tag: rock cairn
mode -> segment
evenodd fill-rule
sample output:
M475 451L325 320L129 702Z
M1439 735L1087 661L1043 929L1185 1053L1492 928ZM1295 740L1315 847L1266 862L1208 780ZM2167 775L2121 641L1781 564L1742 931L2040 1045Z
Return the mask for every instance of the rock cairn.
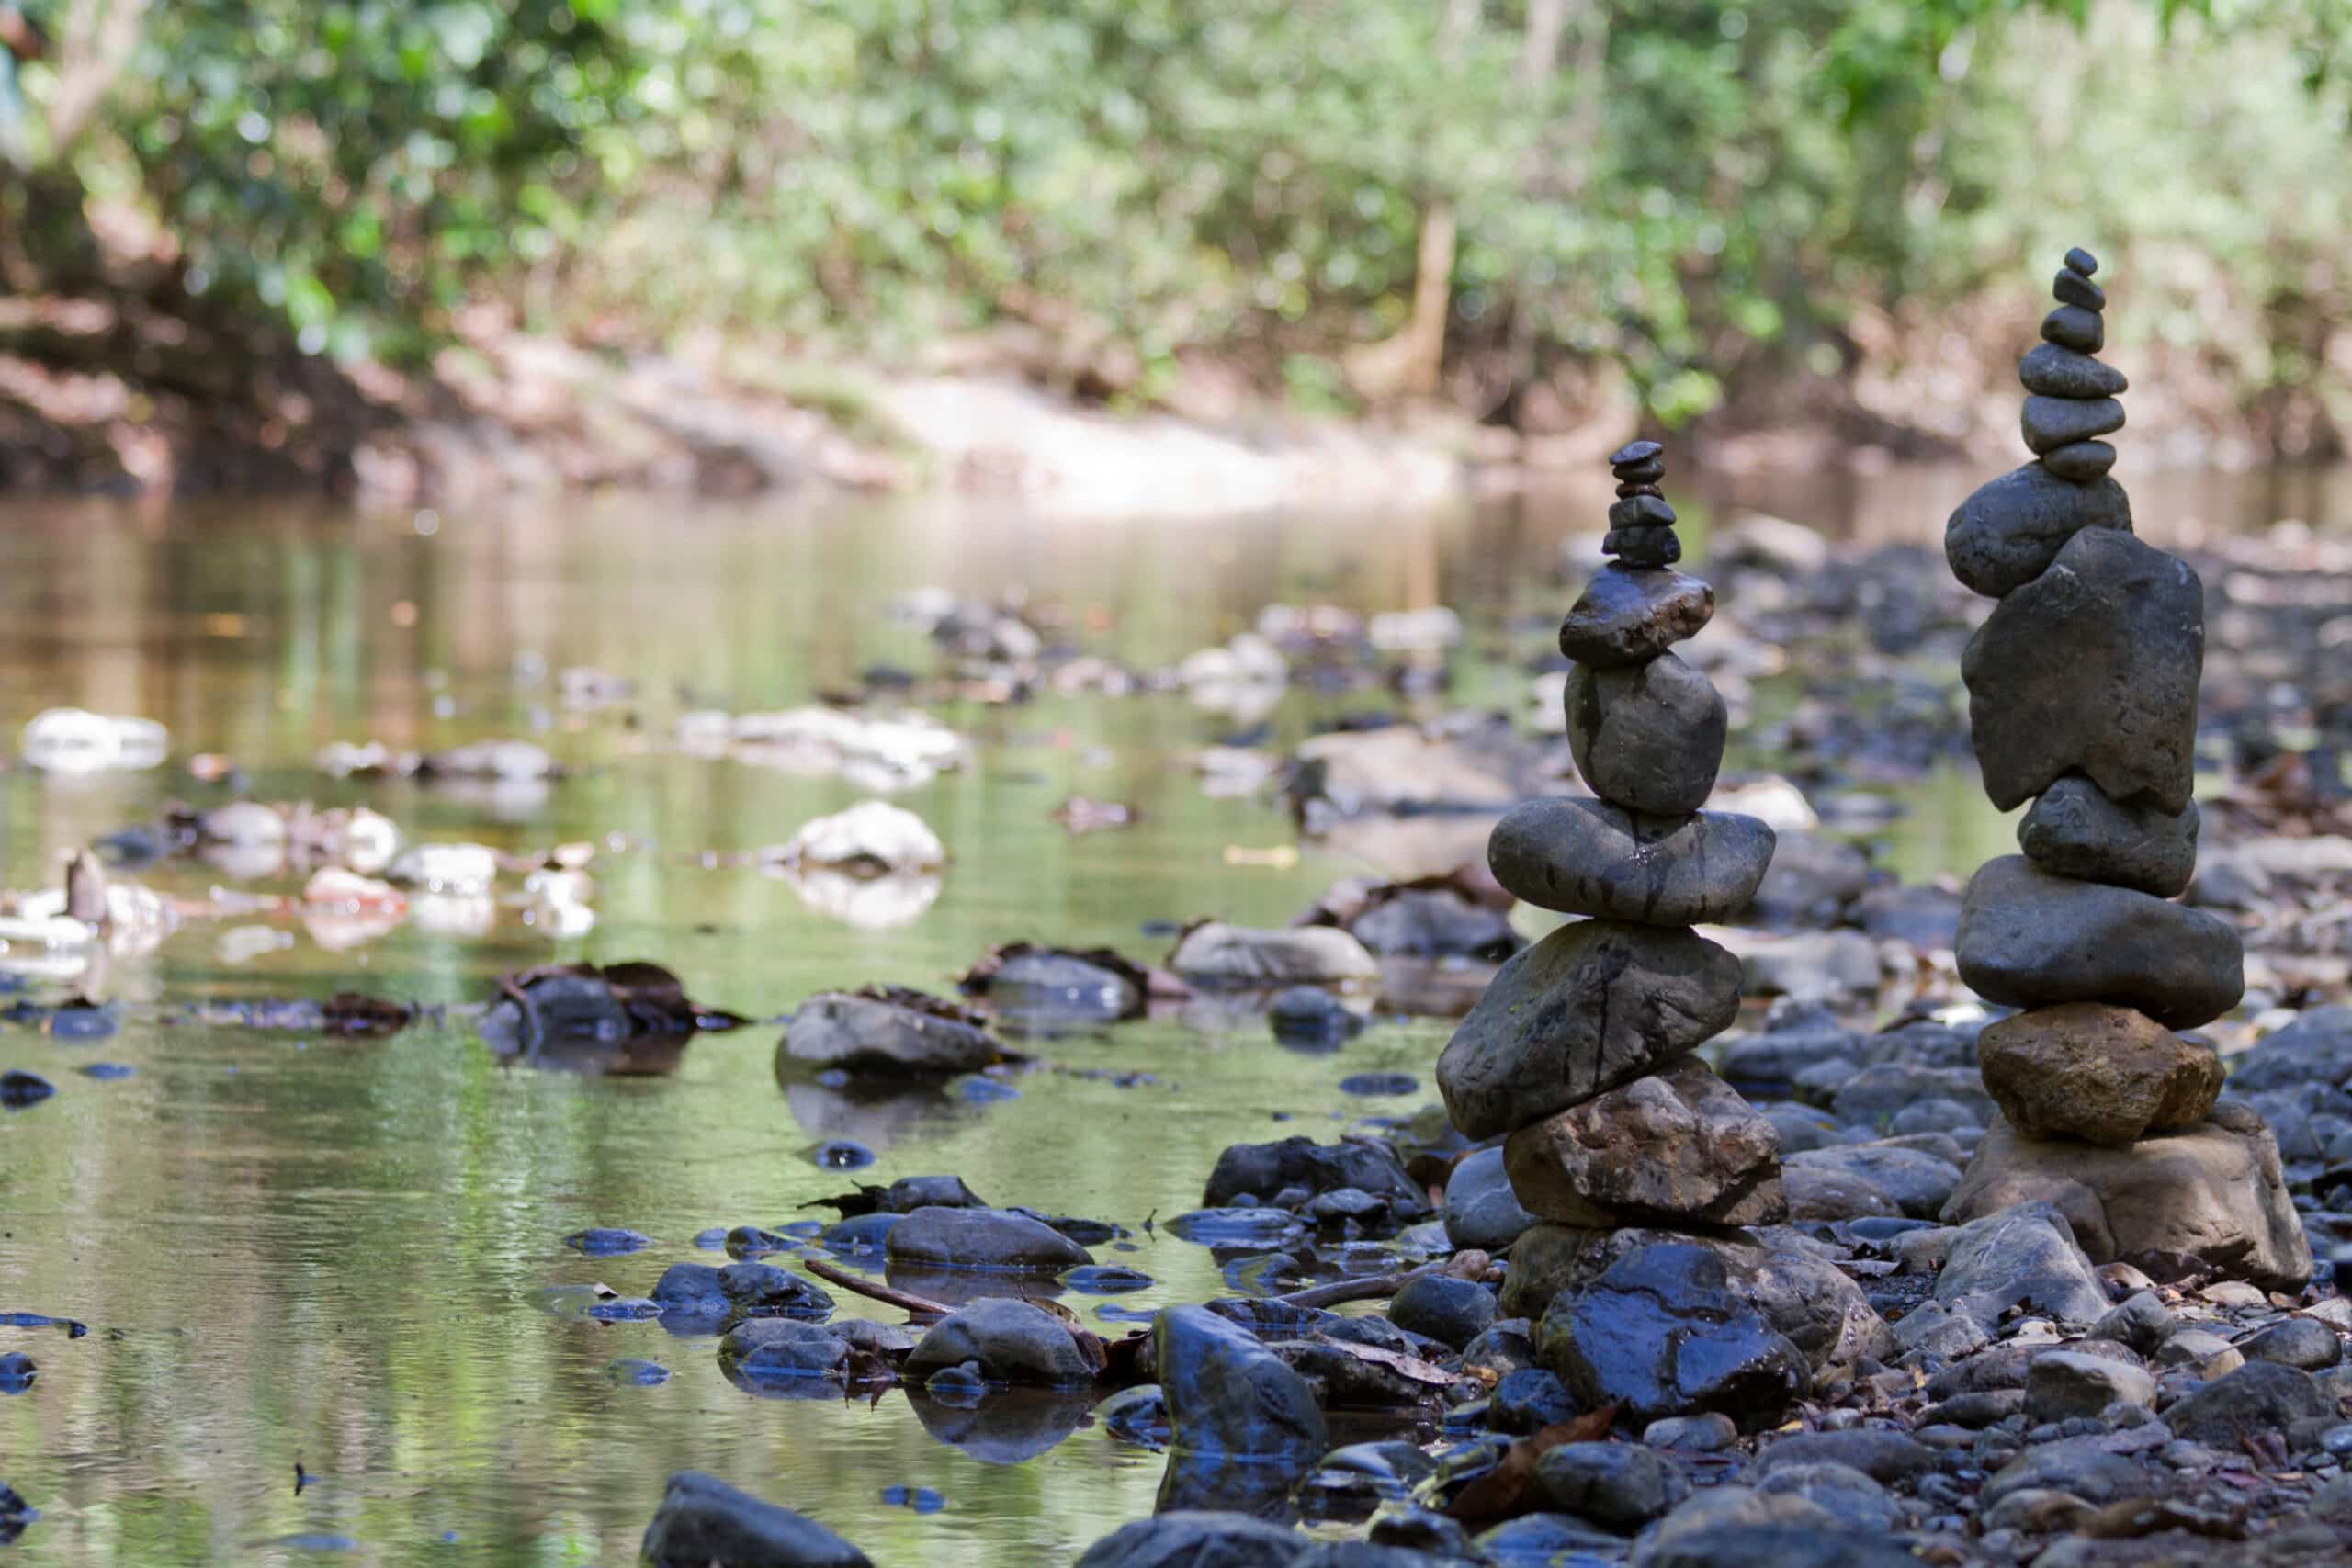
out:
M1735 955L1690 928L1734 916L1750 903L1773 856L1774 832L1755 818L1701 810L1716 780L1727 734L1724 704L1707 678L1669 650L1713 617L1713 592L1704 581L1671 569L1680 557L1658 443L1638 440L1611 458L1619 485L1604 549L1615 559L1598 573L1562 625L1561 649L1574 663L1565 699L1573 760L1598 799L1555 798L1526 803L1507 814L1489 839L1490 868L1502 887L1529 903L1586 919L1571 922L1507 963L1442 1055L1436 1076L1454 1124L1475 1140L1506 1134L1505 1169L1522 1206L1554 1224L1600 1230L1637 1224L1696 1230L1777 1223L1786 1217L1776 1128L1690 1054L1734 1021L1740 1000L1742 968Z
M2131 1234L2188 1235L2203 1262L2277 1283L2309 1278L2311 1256L2287 1201L2271 1134L2243 1106L2214 1115L2224 1072L2211 1045L2180 1036L2236 1006L2244 990L2242 942L2229 922L2176 902L2195 870L2199 815L2191 796L2203 634L2202 585L2188 564L2137 539L2125 491L2110 477L2127 378L2100 361L2106 301L2091 254L2068 251L2037 346L2021 360L2023 439L2038 459L1978 489L1950 518L1945 540L1951 568L1966 586L2000 602L1963 654L1973 743L1988 795L2004 811L2032 802L2018 830L2021 852L1981 866L1965 896L1956 947L1960 977L1984 999L2024 1010L1984 1028L1978 1047L1984 1084L2002 1110L1945 1217L1962 1220L2031 1197L2054 1201L2098 1261L2132 1254ZM2161 1205L2148 1202L2154 1173L2168 1190Z

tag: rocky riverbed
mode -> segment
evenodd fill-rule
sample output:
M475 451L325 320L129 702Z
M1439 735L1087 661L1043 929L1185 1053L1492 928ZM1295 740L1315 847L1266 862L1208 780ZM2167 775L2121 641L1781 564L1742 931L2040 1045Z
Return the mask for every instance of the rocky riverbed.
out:
M12 1217L0 1250L0 1528L28 1562L107 1561L107 1506L148 1519L209 1495L204 1477L77 1469L70 1452L202 1427L174 1389L224 1354L295 1415L246 1427L216 1506L266 1562L330 1538L393 1552L451 1530L495 1555L537 1535L501 1505L401 1492L393 1436L435 1444L373 1371L286 1381L268 1367L354 1339L388 1367L423 1344L458 1345L427 1408L506 1387L475 1418L512 1433L515 1411L592 1444L614 1493L588 1502L530 1442L514 1462L616 1561L639 1539L659 1562L2305 1562L2352 1551L2340 1257L2352 1240L2352 818L2344 786L2352 550L2290 531L2193 547L2208 634L2193 758L2202 823L2182 906L2244 942L2245 996L2197 1031L2227 1077L2208 1119L2169 1126L2170 1068L2052 1092L2154 1136L2079 1152L2030 1192L1971 1182L2052 1079L1960 972L1961 873L2006 852L2064 854L2064 800L2006 824L1976 802L1961 651L1991 610L1928 545L1855 548L1760 517L1690 530L1715 608L1675 651L1719 694L1728 750L1707 810L1764 825L1776 843L1751 908L1727 920L1712 881L1646 887L1747 999L1721 1020L1694 1008L1689 1063L1544 1116L1577 1190L1628 1194L1606 1222L1530 1214L1508 1180L1512 1111L1466 1138L1436 1094L1439 1050L1498 975L1577 942L1486 845L1500 821L1616 847L1634 831L1583 792L1556 633L1602 542L1573 530L1498 599L1464 584L1460 610L1244 591L1157 649L1038 578L1025 595L868 583L876 640L764 685L626 658L620 588L563 591L574 622L548 648L257 730L281 674L187 706L52 716L21 730L8 775L10 1026L0 1037ZM1656 1211L1732 1168L1659 1168L1658 1141L1710 1119L1715 1088L1743 1099L1779 1147L1781 1206L1663 1225ZM110 1257L151 1249L229 1324L143 1295L67 1251L85 1234ZM368 614L431 621L459 586L385 570ZM2152 839L2140 897L2180 880L2178 846ZM25 721L66 694L10 662ZM1542 890L1569 910L1623 895L1609 879ZM765 626L714 595L714 641Z

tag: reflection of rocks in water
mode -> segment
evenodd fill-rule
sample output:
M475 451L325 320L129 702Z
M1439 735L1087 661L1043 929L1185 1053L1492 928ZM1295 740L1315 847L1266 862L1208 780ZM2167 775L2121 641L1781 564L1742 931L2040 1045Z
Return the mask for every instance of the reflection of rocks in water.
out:
M834 867L813 866L803 868L775 868L770 873L788 882L810 909L860 930L888 930L912 922L935 903L942 887L942 878L933 873L863 876Z
M1017 1391L991 1392L973 1406L964 1407L942 1402L919 1390L909 1389L908 1401L929 1435L987 1464L1018 1464L1056 1448L1083 1424L1094 1398L1091 1392Z
M1053 1274L1025 1274L1001 1270L912 1265L893 1260L886 1267L885 1279L888 1285L952 1307L960 1307L982 1299L993 1297L1036 1301L1055 1300L1065 1294L1065 1287Z
M435 780L435 795L449 804L469 808L471 812L490 820L505 823L527 822L540 816L551 802L552 791L548 781L543 778L490 778L469 777Z
M410 906L410 919L416 930L427 934L471 941L488 937L497 923L497 905L493 898L486 894L469 895L422 894L413 897Z
M836 1081L792 1081L784 1085L787 1108L801 1129L819 1138L853 1139L881 1152L919 1137L943 1135L955 1124L978 1114L980 1108L948 1092L943 1085L902 1080L873 1080L841 1075Z
M1298 1476L1295 1466L1286 1462L1242 1459L1228 1455L1170 1451L1154 1506L1159 1515L1182 1511L1236 1513L1269 1519L1287 1520L1295 1513L1289 1496Z
M1467 1015L1498 972L1498 964L1470 959L1388 957L1382 960L1381 1005L1385 1011L1415 1017L1456 1018Z
M522 1059L540 1067L623 1076L659 1074L674 1070L684 1048L696 1032L738 1028L748 1020L691 1000L674 974L656 964L634 961L600 968L591 964L548 966L503 978L500 997L484 1011L480 1034L503 1059Z

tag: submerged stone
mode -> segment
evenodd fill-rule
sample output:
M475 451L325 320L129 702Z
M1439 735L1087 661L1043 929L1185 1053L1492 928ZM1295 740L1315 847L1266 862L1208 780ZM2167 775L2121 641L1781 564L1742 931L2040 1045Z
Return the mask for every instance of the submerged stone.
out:
M1565 704L1571 750L1579 773L1600 798L1643 815L1679 818L1699 809L1715 784L1727 735L1727 716L1722 698L1703 674L1669 652L1639 666L1599 671L1578 665L1569 675Z
M1471 1138L1493 1137L1549 1116L1686 1055L1729 1025L1738 1013L1740 962L1724 949L1689 931L1588 919L1564 927L1506 964L1441 1055L1437 1081L1454 1124Z
M1962 981L1987 1000L2027 1010L2073 1002L2103 1002L2139 1010L2169 1029L2193 1029L2236 1007L2244 992L2243 947L2236 929L2219 917L2125 888L2050 875L2021 856L2003 856L1987 863L1971 878L1955 951Z
M1674 928L1728 919L1750 905L1771 863L1777 840L1771 829L1756 818L1706 811L1681 819L1639 817L1600 800L1556 798L1528 802L1506 815L1488 840L1488 863L1497 882L1516 897L1540 908Z
M1950 515L1945 534L1945 553L1952 572L1973 592L2001 598L2041 575L2075 535L2089 527L2131 531L2132 523L2128 494L2114 482L2070 483L2044 464L2030 463L1982 485Z

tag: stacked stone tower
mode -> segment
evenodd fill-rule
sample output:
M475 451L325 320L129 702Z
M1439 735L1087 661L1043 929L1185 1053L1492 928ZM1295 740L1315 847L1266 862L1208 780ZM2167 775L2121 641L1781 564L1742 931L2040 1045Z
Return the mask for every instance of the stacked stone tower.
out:
M1561 627L1561 649L1575 662L1565 698L1573 759L1598 799L1554 798L1521 805L1498 823L1488 847L1497 881L1523 901L1587 919L1569 923L1508 963L1442 1055L1436 1076L1454 1124L1474 1139L1507 1134L1506 1168L1521 1205L1544 1219L1589 1229L1636 1224L1700 1228L1776 1223L1786 1217L1776 1129L1690 1054L1734 1021L1740 1001L1741 965L1732 953L1690 928L1734 916L1751 901L1772 858L1774 833L1759 819L1701 810L1716 780L1727 733L1724 705L1708 678L1668 650L1709 623L1714 598L1707 583L1671 569L1680 557L1658 443L1640 440L1611 458L1619 485L1604 549L1615 558L1597 574Z
M2057 1201L2095 1258L2178 1253L2269 1281L2309 1278L2312 1259L2279 1179L2275 1144L2252 1111L2233 1105L2214 1115L2224 1072L2211 1046L2177 1035L2227 1013L2243 995L2243 948L2233 927L2178 902L2195 870L2199 815L2191 795L2203 635L2202 586L2188 565L2137 539L2108 435L2123 426L2124 375L2101 362L2105 302L2094 257L2068 251L2037 346L2021 360L2024 440L2038 459L1978 489L1951 517L1945 538L1949 563L1968 588L2000 601L1963 655L1973 743L1988 795L2003 811L2031 802L2018 832L2022 853L1988 862L1970 882L1956 948L1961 978L1986 1000L2025 1010L1984 1030L1979 1064L2004 1118L1987 1135L1947 1218L1965 1218L2030 1197Z

